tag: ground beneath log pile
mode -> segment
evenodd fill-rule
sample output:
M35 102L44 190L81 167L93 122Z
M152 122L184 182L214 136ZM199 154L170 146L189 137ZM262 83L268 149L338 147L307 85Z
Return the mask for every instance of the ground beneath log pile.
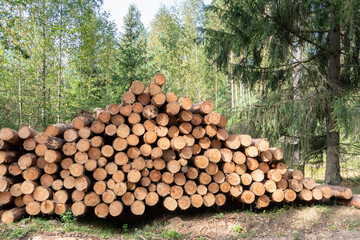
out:
M126 222L120 222L116 219L95 221L86 219L79 219L75 222L70 220L50 219L36 217L23 219L19 222L9 225L0 224L0 239L18 239L51 240L60 239L66 240L81 239L360 239L360 210L355 208L335 205L289 206L285 205L271 208L265 211L237 210L222 209L184 213L162 214L155 216L156 220L149 220L139 219Z

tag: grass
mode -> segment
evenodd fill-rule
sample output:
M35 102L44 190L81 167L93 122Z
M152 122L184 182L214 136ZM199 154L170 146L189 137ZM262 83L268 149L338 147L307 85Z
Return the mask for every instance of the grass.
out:
M70 232L87 235L96 236L102 239L106 239L111 237L123 239L141 239L141 236L147 239L158 237L167 236L167 239L180 239L178 234L174 231L162 232L161 229L163 228L164 224L157 221L153 221L148 224L136 224L139 228L125 224L120 225L115 221L109 221L90 218L88 219L77 219L70 213L66 213L58 219L49 219L41 217L30 217L22 219L20 222L14 223L8 225L0 224L0 233L1 239L21 239L41 232L62 234Z

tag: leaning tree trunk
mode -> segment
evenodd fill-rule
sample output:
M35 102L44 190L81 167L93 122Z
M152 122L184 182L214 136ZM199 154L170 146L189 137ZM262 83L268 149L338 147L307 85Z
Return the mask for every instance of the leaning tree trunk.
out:
M334 110L332 106L329 106L327 112L326 121L326 135L327 139L326 164L325 183L335 185L340 183L341 181L339 156L340 152L340 146L339 131L335 129L336 122L336 118L333 114ZM330 50L331 52L329 62L329 82L330 86L328 87L331 94L331 102L336 94L335 87L339 84L340 70L340 27L336 22L334 28L330 30L329 36L330 42ZM331 17L333 22L335 22L336 14L332 14Z

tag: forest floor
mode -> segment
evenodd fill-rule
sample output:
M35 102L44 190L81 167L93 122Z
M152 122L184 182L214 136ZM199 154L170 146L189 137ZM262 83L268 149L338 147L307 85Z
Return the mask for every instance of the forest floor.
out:
M129 218L126 212L124 220L113 219L101 220L89 217L74 219L70 216L59 218L29 217L9 225L0 224L0 239L66 240L83 239L190 239L293 239L360 239L360 209L338 205L334 203L330 205L315 205L283 204L271 207L265 210L247 209L240 209L242 205L233 203L224 208L192 211L167 213L162 209L147 213L146 217ZM355 194L360 192L359 181L343 183L353 188Z

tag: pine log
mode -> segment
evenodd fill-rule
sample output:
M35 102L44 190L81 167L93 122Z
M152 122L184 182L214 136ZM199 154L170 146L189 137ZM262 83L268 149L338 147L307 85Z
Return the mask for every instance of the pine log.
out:
M58 137L63 135L66 130L72 128L72 125L68 124L51 124L46 127L45 132L49 137Z
M1 139L9 143L14 145L18 145L21 144L21 140L18 135L17 131L14 130L10 128L2 128L0 131L0 139Z
M193 104L192 108L189 110L192 111L193 113L200 114L210 114L208 113L212 112L213 107L213 103L211 101L207 100L202 102Z

